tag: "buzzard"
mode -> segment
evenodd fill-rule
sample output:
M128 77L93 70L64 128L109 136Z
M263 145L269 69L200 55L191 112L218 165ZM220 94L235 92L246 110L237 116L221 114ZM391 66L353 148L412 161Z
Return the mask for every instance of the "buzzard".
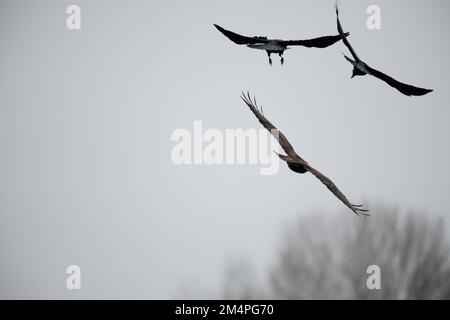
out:
M352 204L330 179L311 166L297 154L285 135L281 132L264 116L263 111L259 109L255 98L251 99L249 92L246 93L248 94L242 93L241 98L264 127L266 129L274 136L286 154L287 155L277 154L282 160L286 162L289 168L294 172L303 174L304 173L309 172L317 178L340 200L351 210L358 216L368 216L368 210L364 209L362 205L358 205Z

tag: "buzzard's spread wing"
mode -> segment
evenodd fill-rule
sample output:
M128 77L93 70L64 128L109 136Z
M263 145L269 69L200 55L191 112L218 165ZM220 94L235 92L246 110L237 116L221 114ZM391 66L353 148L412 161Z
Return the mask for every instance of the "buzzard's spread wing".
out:
M302 161L306 164L306 162L299 156L297 154L290 143L282 132L277 129L263 114L258 108L255 97L252 102L252 100L248 92L246 94L242 93L242 99L257 118L262 125L275 137L282 148L290 158L296 159Z

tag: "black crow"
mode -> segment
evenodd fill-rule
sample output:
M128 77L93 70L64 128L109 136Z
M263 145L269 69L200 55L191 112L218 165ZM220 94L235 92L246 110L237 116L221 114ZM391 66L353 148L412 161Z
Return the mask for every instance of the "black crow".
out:
M336 3L337 27L338 31L341 36L343 41L345 45L349 50L351 54L355 60L351 59L344 54L345 59L350 62L353 66L352 78L356 76L371 75L385 82L407 96L421 96L433 91L432 89L421 88L406 84L402 83L383 73L369 66L359 58L350 44L344 33L339 19L338 5Z
M341 35L329 36L325 36L317 38L304 40L291 40L269 39L266 37L258 36L250 37L241 35L225 29L215 24L214 25L217 29L228 38L235 43L241 45L246 45L250 48L264 50L267 52L269 59L269 63L272 64L271 55L272 53L280 55L282 65L284 62L283 54L285 50L289 49L288 46L300 46L320 48L325 48L341 40ZM345 37L349 35L349 33L345 33Z

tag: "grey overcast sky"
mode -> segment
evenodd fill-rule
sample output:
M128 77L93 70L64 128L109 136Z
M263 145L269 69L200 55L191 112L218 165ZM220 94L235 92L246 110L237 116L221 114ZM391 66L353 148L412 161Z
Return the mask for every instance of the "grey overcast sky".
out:
M197 297L211 297L219 290L225 265L235 256L244 256L260 266L270 262L271 254L279 242L283 226L295 216L319 211L339 214L350 223L356 218L311 175L295 175L284 166L276 176L261 176L257 165L174 166L169 155L174 144L169 136L177 128L193 129L194 120L201 120L205 129L261 128L259 124L239 98L241 90L250 90L260 101L268 118L283 130L302 157L333 179L352 202L382 202L447 216L450 181L449 125L450 41L448 37L450 2L443 0L427 1L341 0L341 21L356 51L367 63L405 82L436 90L424 97L408 98L375 78L364 77L350 80L351 68L341 54L348 51L341 42L326 49L293 48L285 53L285 65L281 67L277 56L271 68L264 52L234 45L213 27L213 23L243 34L295 39L337 34L333 0L275 1L197 1L122 1L102 0L43 1L2 0L0 6L0 149L0 298L173 298L189 293ZM78 264L82 271L82 291L68 291L65 286L67 265ZM66 6L76 3L81 8L82 30L70 32L66 27ZM373 31L366 29L367 7L373 3L381 8L382 29Z

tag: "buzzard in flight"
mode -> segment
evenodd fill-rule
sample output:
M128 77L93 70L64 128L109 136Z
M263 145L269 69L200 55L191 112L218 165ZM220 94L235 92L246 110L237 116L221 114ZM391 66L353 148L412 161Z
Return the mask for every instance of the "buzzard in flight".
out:
M309 172L317 178L340 200L352 211L359 216L368 216L368 210L361 208L364 206L352 204L330 179L311 166L297 154L292 146L283 133L278 130L264 115L260 109L259 109L255 98L251 99L250 95L247 91L247 94L242 93L242 99L259 121L275 138L287 155L277 154L281 159L286 162L288 166L292 171L303 174L304 173Z

